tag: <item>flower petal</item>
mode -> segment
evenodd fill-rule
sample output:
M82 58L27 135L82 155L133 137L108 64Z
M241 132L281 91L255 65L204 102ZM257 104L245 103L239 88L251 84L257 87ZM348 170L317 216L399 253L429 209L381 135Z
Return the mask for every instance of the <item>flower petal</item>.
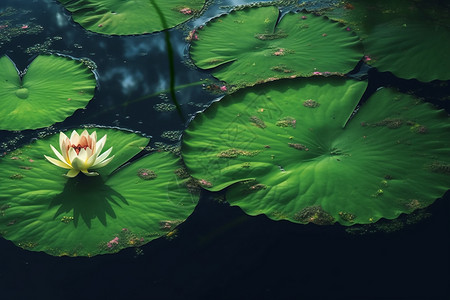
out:
M64 159L64 161L70 164L70 161L68 156L68 152L70 145L71 147L69 138L62 133L61 134L62 134L66 137L61 141L61 135L60 136L60 147L61 153Z
M88 136L89 138L89 134L87 130L85 129L80 136L80 138L83 136L87 138Z
M97 135L95 130L89 137L88 140L88 147L92 149L94 151L96 143L97 143Z
M105 144L107 135L106 134L97 142L95 152L97 156L99 155L103 148Z
M92 169L98 169L103 167L107 165L114 157L114 154L113 156L101 162L101 163L95 164L90 168Z
M72 164L73 160L77 157L77 154L74 148L70 147L68 153L70 163Z
M75 157L73 161L72 162L72 167L77 170L85 170L87 169L86 166L85 162L80 159L79 157Z
M68 164L62 155L51 145L50 146L51 148L57 157L62 163L66 164L69 168L71 167L70 164Z
M72 178L76 176L81 171L79 170L72 169L70 170L69 170L67 174L63 175L66 177Z
M60 132L59 141L60 148L62 151L63 147L63 145L62 147L64 141L68 139L68 137L62 132Z
M88 147L84 150L86 150L87 158L88 159L90 159L91 158L93 154L93 150L89 147Z
M70 137L70 141L72 145L78 145L79 141L79 137L80 138L77 132L74 130L71 135Z
M79 144L81 147L88 147L89 145L87 137L84 135L83 135L80 137Z
M108 157L111 152L113 148L112 146L111 148L110 148L99 156L98 157L95 161L94 163L94 167L97 164L101 163Z
M81 148L78 154L78 159L84 163L82 164L85 164L87 159L87 153L85 149L83 148ZM83 140L83 137L82 138Z
M91 149L87 148L86 150L88 154L88 158L86 162L87 168L89 169L95 162L98 156L98 154L96 155Z
M45 158L51 163L59 167L67 169L73 169L70 166L63 162L55 159L51 157L44 155Z
M97 176L100 174L96 172L89 172L86 170L81 170L81 173L82 171L84 175L89 176Z
M94 145L97 141L97 136L96 131L93 131L91 135L90 136L92 140L94 143Z

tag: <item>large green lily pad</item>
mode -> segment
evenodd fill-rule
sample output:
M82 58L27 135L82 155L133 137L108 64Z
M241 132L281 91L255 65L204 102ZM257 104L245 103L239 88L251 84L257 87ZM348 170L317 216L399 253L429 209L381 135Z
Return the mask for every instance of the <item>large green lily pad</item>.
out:
M275 220L287 220L300 223L330 224L336 222L347 225L375 222L381 218L393 219L400 215L428 205L450 188L450 123L446 113L407 95L388 89L379 90L363 104L349 121L366 87L367 83L335 78L311 78L286 80L245 89L225 97L197 116L191 123L183 136L182 154L189 171L207 190L216 191L231 186L227 193L227 200L233 205L239 206L250 215L265 214Z
M96 85L96 79L91 70L81 62L66 57L54 55L46 56L37 56L28 67L21 79L13 62L6 56L0 57L0 130L18 130L42 128L64 120L78 109L84 108L93 97Z
M450 80L448 52L450 45L450 31L448 27L450 12L448 7L444 6L438 1L415 1L401 0L397 1L381 0L370 1L360 0L354 0L349 10L348 2L343 8L338 8L326 14L331 17L345 22L361 36L366 52L366 61L381 71L389 71L401 78L410 79L414 78L424 82L435 80Z
M86 29L93 32L111 35L130 35L150 33L173 27L184 22L189 19L197 12L201 10L205 3L204 0L136 0L131 1L115 0L58 0L71 12L74 20ZM158 11L159 10L165 20L162 20Z
M193 41L190 51L193 61L199 68L211 70L214 76L230 84L241 86L283 78L336 73L341 74L347 73L354 68L363 55L362 47L358 37L341 24L320 16L307 13L290 13L282 17L281 21L277 23L280 13L276 7L263 7L259 8L250 8L234 11L227 15L215 19L206 24L202 29L196 32L198 40Z
M187 176L179 159L170 153L158 152L140 158L118 169L117 168L141 151L148 144L148 139L136 134L113 129L105 129L95 128L99 137L107 134L106 147L113 147L114 158L108 166L98 170L100 176L90 177L80 174L72 180L62 176L65 171L44 160L44 154L52 155L50 144L58 146L58 134L42 139L18 149L0 159L0 232L3 237L26 249L45 252L54 255L87 256L116 252L123 248L142 245L171 231L191 214L198 199L189 192L186 187Z

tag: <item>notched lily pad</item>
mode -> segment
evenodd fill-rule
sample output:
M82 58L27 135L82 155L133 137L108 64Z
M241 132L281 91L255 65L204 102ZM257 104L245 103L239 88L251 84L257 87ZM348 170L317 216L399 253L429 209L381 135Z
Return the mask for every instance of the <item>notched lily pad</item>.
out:
M116 252L124 248L139 246L159 237L167 234L191 214L198 200L198 195L190 192L188 184L191 179L188 175L182 178L176 174L184 167L172 153L156 152L140 158L120 167L143 149L148 143L148 139L133 133L112 129L92 128L88 131L96 130L99 138L107 134L106 147L113 147L114 159L105 167L98 170L99 176L91 177L80 174L74 178L63 177L64 169L60 169L46 161L43 154L51 154L50 144L58 146L59 135L54 135L22 147L0 159L0 234L20 247L35 251L43 251L52 255L89 256Z
M71 12L74 20L86 29L93 32L111 35L132 35L150 33L170 28L182 23L189 19L202 9L205 3L205 0L136 0L132 1L114 0L58 0L67 10ZM158 10L162 13L165 21L161 20ZM153 5L156 4L157 8Z
M368 83L331 77L327 78L290 79L244 89L223 98L195 117L184 134L182 144L182 156L193 177L210 184L201 186L214 192L228 187L227 200L233 205L239 206L250 215L264 214L275 220L287 220L298 223L330 224L338 222L344 225L373 223L382 218L391 219L429 205L436 199L442 196L450 186L450 123L446 113L412 97L390 89L383 89L376 92L355 112L356 107ZM265 125L264 129L252 123L251 116L257 116ZM321 105L304 105L307 100Z
M358 37L352 32L347 30L343 25L323 17L304 12L285 14L277 24L280 11L275 7L262 7L260 8L250 8L234 11L227 15L214 19L196 32L196 38L192 42L190 51L193 61L199 68L211 70L214 76L230 84L241 86L283 78L303 76L341 74L347 73L354 68L363 55L362 47Z
M78 109L84 108L93 97L96 85L96 80L92 71L81 62L65 57L54 55L46 56L37 56L26 70L24 76L19 76L19 72L12 61L6 56L0 57L0 130L18 130L42 128L64 120Z

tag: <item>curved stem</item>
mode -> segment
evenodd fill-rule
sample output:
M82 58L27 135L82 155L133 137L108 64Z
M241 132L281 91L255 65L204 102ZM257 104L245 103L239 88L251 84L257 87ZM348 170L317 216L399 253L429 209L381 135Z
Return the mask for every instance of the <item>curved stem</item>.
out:
M176 107L179 115L183 122L186 121L184 117L180 106L176 98L175 89L175 71L172 45L170 41L170 34L168 30L164 30L168 57L169 62L170 80L170 93L173 102ZM167 23L165 17L160 9L154 0L150 0L160 18L163 28L168 28Z

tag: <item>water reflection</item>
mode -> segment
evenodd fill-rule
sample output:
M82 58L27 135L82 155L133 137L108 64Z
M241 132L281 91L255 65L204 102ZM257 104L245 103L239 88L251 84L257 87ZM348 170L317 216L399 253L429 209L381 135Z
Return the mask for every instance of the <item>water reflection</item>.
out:
M139 38L138 36L131 38L124 38L124 47L125 51L123 55L126 59L130 59L151 54L152 55L158 55L165 54L166 48L164 38L160 33L156 33L156 34L140 36Z
M45 0L33 1L25 1L3 0L0 5L0 9L9 6L27 10L26 19L35 18L34 22L45 28L41 33L12 40L0 46L0 55L7 53L20 69L24 69L36 54L47 52L63 53L78 58L85 57L94 61L97 66L99 85L94 98L84 110L80 110L60 124L55 124L56 130L60 128L77 127L83 124L93 124L124 127L157 137L166 129L180 130L184 128L184 123L176 111L155 111L154 104L171 102L169 90L170 82L169 61L163 32L137 36L107 36L88 32L72 20L70 14L56 1ZM200 81L204 79L213 80L211 76L200 71L185 63L187 56L187 44L185 38L189 30L193 29L192 24L188 24L182 29L170 29L170 40L173 50L173 59L175 71L174 84L177 91L176 97L182 107L182 114L186 120L197 111L216 97L207 93L201 88Z
M123 98L129 95L138 91L145 93L150 93L150 85L146 79L144 74L139 70L133 72L128 68L124 66L120 67L116 66L106 70L101 75L100 82L109 88L110 84L109 83L113 81L118 83L117 87L120 87L119 94L115 93L118 96Z
M70 21L69 17L61 12L57 11L55 14L55 19L57 27L60 29L64 28L69 26L70 22Z

